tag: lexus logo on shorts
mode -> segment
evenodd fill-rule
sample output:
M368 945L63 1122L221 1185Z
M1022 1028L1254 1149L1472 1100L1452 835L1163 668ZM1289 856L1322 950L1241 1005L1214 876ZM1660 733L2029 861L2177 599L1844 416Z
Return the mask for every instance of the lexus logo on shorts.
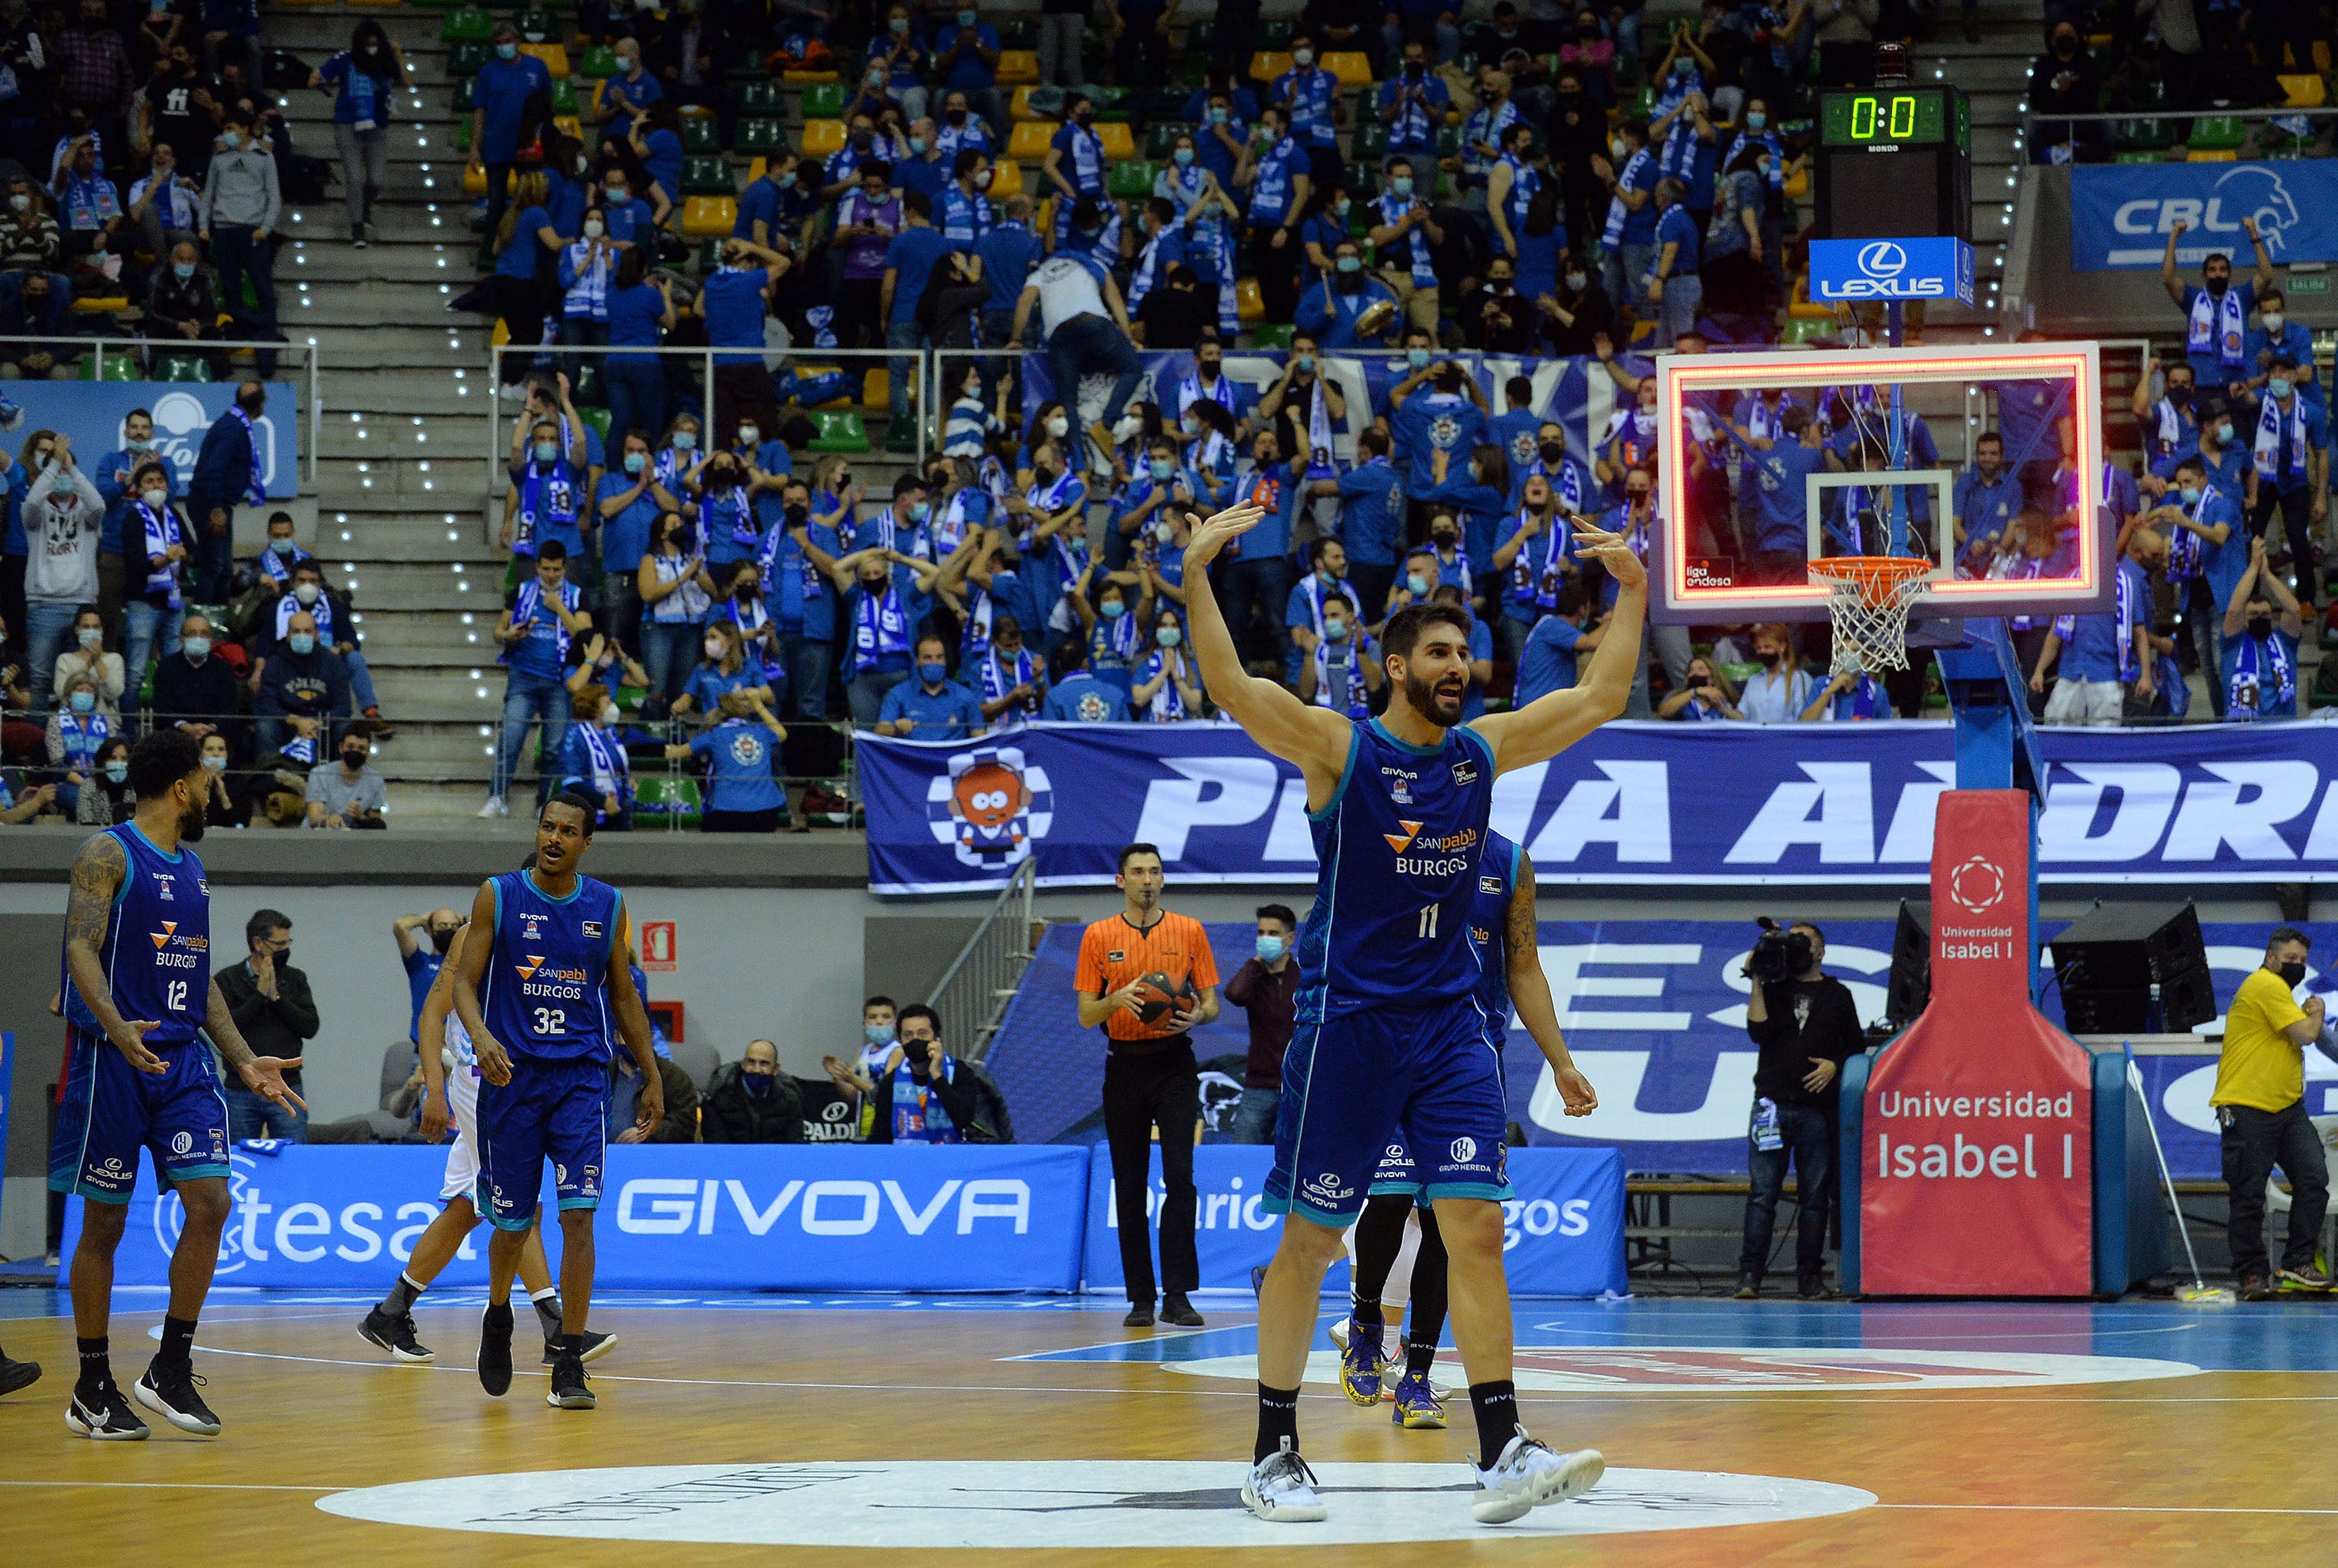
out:
M1326 1190L1336 1191L1341 1187L1340 1178L1336 1172L1324 1172L1317 1180L1317 1185Z
M1950 891L1957 902L1974 914L1984 913L2001 902L2006 893L2004 871L1993 862L1983 858L1974 857L1954 867L1950 874Z
M1476 1159L1477 1148L1474 1139L1466 1136L1454 1139L1449 1149L1450 1160L1456 1164L1469 1164Z
M1406 1152L1403 1145L1392 1142L1386 1146L1384 1158L1393 1161L1400 1161L1406 1158Z
M1898 277L1906 268L1909 260L1903 247L1891 241L1880 240L1862 247L1858 255L1858 264L1864 276L1879 279L1887 279Z

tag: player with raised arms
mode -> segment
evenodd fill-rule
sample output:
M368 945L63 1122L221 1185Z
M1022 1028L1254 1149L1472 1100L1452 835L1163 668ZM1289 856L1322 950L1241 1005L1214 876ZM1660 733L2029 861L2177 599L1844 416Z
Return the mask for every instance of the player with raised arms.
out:
M142 1147L182 1204L183 1223L172 1256L170 1297L157 1353L134 1388L136 1401L185 1432L216 1436L221 1425L199 1395L191 1355L198 1315L208 1293L231 1204L228 1110L201 1030L250 1090L282 1106L301 1104L282 1076L300 1060L254 1056L211 974L208 879L191 845L202 838L210 779L194 740L172 728L146 735L132 750L127 780L136 802L131 820L87 839L72 865L63 957L69 1069L50 1156L50 1190L83 1196L83 1227L69 1272L80 1367L65 1419L70 1431L96 1440L142 1440L150 1434L112 1378L108 1338L114 1254L124 1231Z
M503 1396L512 1378L510 1288L528 1234L535 1227L545 1161L552 1161L563 1234L561 1333L552 1343L551 1405L564 1409L595 1407L582 1365L594 1266L594 1226L605 1157L605 1102L613 1034L621 1034L642 1076L635 1122L646 1133L663 1116L662 1084L646 1015L624 956L624 905L617 889L578 873L599 813L596 801L566 789L550 799L539 811L533 867L488 878L476 895L454 987L455 1011L473 1045L481 1079L476 1112L481 1168L477 1205L491 1220L488 1300L483 1318L476 1372L489 1395Z
M1622 538L1575 516L1577 559L1597 561L1619 586L1613 625L1580 684L1508 712L1460 722L1470 675L1469 622L1459 607L1429 603L1391 615L1380 639L1390 698L1380 720L1356 720L1247 674L1212 594L1191 596L1188 626L1209 692L1258 745L1302 769L1319 863L1318 890L1301 936L1297 1027L1283 1063L1283 1089L1264 1207L1287 1218L1260 1291L1258 1436L1243 1497L1254 1515L1273 1522L1321 1521L1326 1511L1297 1446L1296 1408L1325 1269L1339 1256L1385 1145L1399 1129L1415 1159L1448 1250L1450 1311L1480 1440L1474 1518L1500 1524L1590 1487L1605 1471L1598 1452L1555 1453L1519 1426L1511 1368L1512 1316L1502 1261L1506 1117L1498 1055L1487 1046L1469 924L1498 775L1546 760L1623 710L1638 662L1646 593L1645 568ZM1261 520L1255 506L1189 520L1186 581L1201 582L1222 548Z

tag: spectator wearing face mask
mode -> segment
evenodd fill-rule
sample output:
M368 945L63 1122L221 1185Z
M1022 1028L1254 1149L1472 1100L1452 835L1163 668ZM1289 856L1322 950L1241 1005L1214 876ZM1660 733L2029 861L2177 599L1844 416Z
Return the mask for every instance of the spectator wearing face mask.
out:
M246 924L247 960L213 970L213 982L245 1042L264 1041L269 1054L297 1062L320 1028L320 1017L308 975L291 964L293 936L291 918L277 910L265 908L255 911ZM287 1103L270 1100L250 1090L231 1073L224 1091L232 1141L269 1138L304 1141L309 1114L297 1098ZM300 1087L299 1070L287 1069L284 1081L297 1096Z
M78 673L60 684L61 701L49 717L45 740L50 766L62 773L59 799L61 808L80 821L78 797L97 769L98 759L114 735L117 720L99 708L95 681L86 673Z
M272 268L275 239L280 232L282 206L274 154L257 143L248 115L231 109L223 120L219 149L211 161L198 212L199 236L209 247L219 271L222 305L235 319L241 337L267 338L275 331L277 309ZM259 356L259 374L262 381L273 377L274 353L263 349ZM248 315L243 305L243 283L248 277L258 306Z
M2231 1197L2232 1252L2242 1299L2265 1299L2276 1291L2327 1292L2332 1278L2315 1259L2328 1198L2327 1162L2321 1138L2304 1105L2304 1052L2307 1044L2326 1041L2323 997L2314 994L2300 1005L2294 995L2306 980L2311 937L2286 924L2270 932L2262 965L2240 983L2229 1008L2211 1102L2220 1125L2223 1171ZM2280 1270L2274 1273L2264 1240L2264 1191L2276 1164L2292 1188L2292 1205Z
M751 1041L741 1062L723 1065L714 1075L701 1106L700 1129L702 1141L710 1143L793 1143L804 1142L804 1102L793 1079L780 1071L776 1045L769 1040Z
M559 763L562 789L577 790L600 804L599 829L620 831L631 830L634 792L625 745L615 730L622 716L609 689L596 681L585 681L572 688L572 722L565 734Z
M941 1042L938 1015L922 1003L901 1008L899 1022L901 1055L895 1069L875 1083L869 1141L873 1143L1012 1143L1015 1136L1006 1101L995 1081L981 1068L949 1055Z
M579 238L562 248L558 260L558 279L563 290L561 338L564 345L597 346L608 342L610 321L609 301L619 258L618 249L608 237L605 214L597 209L588 209L582 219ZM572 382L581 377L584 356L565 355L567 374Z
M79 825L101 828L129 820L135 807L135 794L127 782L131 742L127 738L117 736L108 740L97 754L94 769L79 789L74 818Z
M393 935L409 985L410 1011L409 1040L418 1044L422 1008L456 936L466 921L457 910L443 906L425 913L401 916L393 922Z
M306 801L306 825L312 829L349 828L386 828L387 792L383 776L370 767L371 745L363 735L353 730L343 734L339 746L339 762L320 762L309 771Z
M549 96L552 87L548 67L535 56L520 54L518 31L507 22L497 24L493 37L495 57L484 63L474 79L470 165L485 175L489 204L485 232L493 236L498 230L506 205L512 172L517 159L528 100L538 92Z
M194 597L198 603L217 603L224 600L233 564L232 524L234 509L239 504L260 505L266 502L265 476L256 440L256 423L265 416L265 387L257 380L240 384L234 405L215 420L204 436L188 487L186 513L194 535Z
M32 473L18 510L30 548L30 564L25 579L25 624L34 709L46 708L61 649L87 605L93 610L99 594L98 556L103 535L104 506L97 489L75 465L70 437L43 431L28 440L25 467ZM113 687L117 700L121 688L118 671ZM100 628L94 644L103 643Z
M199 740L211 733L227 734L241 728L238 678L225 659L214 655L215 628L209 617L198 611L190 612L182 622L178 648L163 654L154 671L152 702L158 720L179 729Z
M786 811L786 799L772 773L776 747L786 740L787 730L770 713L768 693L757 689L725 692L715 709L720 720L685 743L668 744L665 754L671 761L696 760L709 766L709 780L702 818L702 832L771 834Z
M1295 1028L1295 996L1300 971L1292 951L1299 921L1288 906L1272 904L1257 908L1255 952L1228 981L1224 993L1226 1004L1243 1009L1248 1017L1249 1043L1243 1088L1231 1136L1237 1143L1272 1143L1280 1096L1282 1063Z
M702 642L716 588L695 541L695 531L678 511L666 511L655 521L649 550L640 558L636 574L636 593L644 608L639 633L648 684L644 712L648 718L663 718L683 692Z
M386 734L369 670L359 642L355 612L347 594L330 587L323 580L321 565L312 558L305 558L291 569L290 587L264 614L262 636L258 640L256 681L263 679L266 661L276 656L289 635L293 616L305 612L316 624L319 644L339 658L347 672L355 712L378 727L376 732Z
M1756 723L1785 723L1797 721L1802 712L1810 707L1813 694L1813 680L1796 654L1788 627L1778 622L1757 625L1753 633L1753 653L1763 669L1748 681L1736 703L1744 717Z
M477 814L484 818L507 817L506 795L533 722L542 721L543 753L548 764L559 757L572 702L564 683L573 640L592 631L576 587L565 580L566 552L558 540L546 539L536 549L534 573L510 593L494 634L507 669L502 727L490 795ZM545 766L538 780L539 801L549 798L557 767Z
M314 618L304 611L291 616L284 642L266 662L254 696L258 750L264 755L279 752L285 747L286 719L297 716L324 727L350 717L349 676L345 665L320 640ZM322 758L308 757L303 763L303 769Z
M940 636L929 633L920 638L917 646L916 679L895 686L886 694L874 730L877 734L921 740L961 740L981 733L987 727L980 703L967 687L948 678L947 644Z

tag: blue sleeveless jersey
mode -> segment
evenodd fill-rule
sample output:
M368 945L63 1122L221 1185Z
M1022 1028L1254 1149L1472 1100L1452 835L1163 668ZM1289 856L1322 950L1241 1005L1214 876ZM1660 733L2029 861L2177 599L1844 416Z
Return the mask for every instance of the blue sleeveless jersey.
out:
M156 848L133 822L105 830L123 848L128 867L110 913L99 956L115 1008L125 1020L153 1020L160 1025L143 1037L150 1050L182 1044L194 1039L206 1014L210 984L209 890L201 861L190 849L166 854ZM102 1027L84 1002L67 970L62 975L67 1021L103 1037Z
M1427 1008L1468 997L1478 978L1478 957L1468 937L1488 826L1495 769L1488 743L1466 726L1449 730L1438 748L1419 748L1397 740L1377 720L1356 722L1348 763L1332 801L1309 817L1319 860L1318 892L1300 936L1297 1018L1317 1022L1370 1007Z
M579 875L576 888L565 899L555 899L539 889L528 870L502 873L492 879L497 911L480 1012L491 1034L509 1052L542 1058L608 1060L613 1034L604 989L608 959L622 915L622 897L614 887Z
M1473 995L1486 1017L1487 1038L1498 1047L1506 1040L1511 1008L1507 975L1506 925L1516 888L1521 854L1518 845L1490 830L1487 833L1469 916L1469 941L1479 965Z

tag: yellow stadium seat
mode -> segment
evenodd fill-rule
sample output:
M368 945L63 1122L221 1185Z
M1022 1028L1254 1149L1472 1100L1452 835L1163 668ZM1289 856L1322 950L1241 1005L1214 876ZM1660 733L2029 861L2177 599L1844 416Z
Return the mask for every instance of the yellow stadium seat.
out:
M1011 132L1007 152L1010 158L1019 162L1041 162L1046 156L1053 139L1060 126L1057 122L1034 120L1015 124Z
M510 341L508 325L498 317L491 335L491 345L495 347L506 346Z
M735 198L720 196L688 196L684 200L682 228L684 235L691 239L726 238L732 233L737 219Z
M1097 122L1094 128L1097 132L1106 160L1114 162L1134 161L1137 153L1131 127L1123 122Z
M1030 101L1033 89L1028 85L1016 87L1010 100L1009 110L1009 121L1017 123L1038 118L1037 114L1032 109Z
M1807 162L1795 165L1783 184L1783 194L1790 200L1802 201L1810 195L1810 177Z
M840 79L835 71L788 70L781 74L786 84L801 85L836 83Z
M1254 79L1272 83L1292 68L1292 61L1290 53L1280 51L1261 51L1253 54L1250 61L1249 75Z
M2187 151L2186 162L2237 162L2239 152L2235 149L2221 149L2205 150L2196 149Z
M2314 38L2312 44L2313 64L2316 71L2326 74L2333 70L2333 54L2327 39Z
M347 0L350 6L358 8L395 8L403 5L404 0Z
M1321 55L1321 64L1339 81L1342 92L1370 86L1373 80L1368 56L1361 52L1349 51L1331 51Z
M2317 108L2324 106L2327 102L2326 83L2319 74L2283 74L2276 78L2286 95L2286 108Z
M521 43L518 47L522 54L533 56L544 62L551 76L555 80L566 78L571 73L565 47L557 44L532 44Z
M1023 192L1026 188L1021 164L1010 160L995 162L993 168L993 180L987 194L994 202L1000 201L1010 196Z
M486 196L486 181L483 166L466 163L463 179L463 193L466 198L474 200Z
M846 144L846 131L842 120L810 120L804 122L801 142L801 153L808 158L817 157L824 158L842 150Z
M763 177L767 170L767 161L764 157L759 156L752 160L747 179L750 184L754 181Z
M864 378L860 407L865 410L883 412L889 408L889 371L882 367L868 371ZM866 360L855 361L857 368L869 364Z
M92 296L74 299L72 303L72 310L82 313L108 313L125 310L130 308L131 300L125 296Z
M1036 51L1001 50L996 80L1002 84L1017 85L1036 83L1038 80L1038 68Z
M554 116L553 122L555 128L569 138L583 141L581 117L571 115Z
M1236 280L1238 319L1245 326L1253 325L1265 318L1265 309L1256 279L1249 278L1243 278Z
M1789 307L1790 318L1833 319L1836 309L1831 304L1812 302L1808 296L1809 284L1808 274L1804 273L1796 277Z

